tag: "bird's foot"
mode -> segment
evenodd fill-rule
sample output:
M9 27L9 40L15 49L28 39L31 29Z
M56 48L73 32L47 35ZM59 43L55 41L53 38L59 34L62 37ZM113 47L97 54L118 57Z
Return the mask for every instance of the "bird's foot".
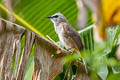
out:
M70 48L66 49L68 52L72 54L73 52L73 48Z
M73 48L68 48L67 51L71 51L72 49Z

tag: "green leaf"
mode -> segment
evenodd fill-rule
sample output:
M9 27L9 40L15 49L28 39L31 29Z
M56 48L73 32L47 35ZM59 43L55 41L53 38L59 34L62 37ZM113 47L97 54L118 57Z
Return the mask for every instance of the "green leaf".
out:
M25 71L27 71L25 75L25 78L23 79L28 80L32 80L32 76L34 65L34 61L33 57L31 58L30 59L28 63L27 70Z
M116 74L110 73L110 74L107 79L108 80L120 80L120 74Z
M99 64L98 71L97 72L100 77L104 80L106 80L106 79L108 75L108 71L107 64L103 61L105 61L104 58L102 58Z

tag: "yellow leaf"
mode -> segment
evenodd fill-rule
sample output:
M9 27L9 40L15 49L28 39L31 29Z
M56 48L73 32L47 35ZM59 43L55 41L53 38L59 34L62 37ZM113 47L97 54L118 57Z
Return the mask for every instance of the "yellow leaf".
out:
M120 23L120 0L102 0L101 3L102 10L105 21L105 22L107 25L108 26L115 25Z
M98 31L96 32L99 34L97 35L103 39L101 40L106 40L107 38L106 32L106 28L109 27L114 26L120 24L120 0L97 0L93 3L97 4L93 7L96 7L95 17L94 15L93 19L94 17L94 21L96 25L96 29L93 30L97 30L95 31L94 32Z

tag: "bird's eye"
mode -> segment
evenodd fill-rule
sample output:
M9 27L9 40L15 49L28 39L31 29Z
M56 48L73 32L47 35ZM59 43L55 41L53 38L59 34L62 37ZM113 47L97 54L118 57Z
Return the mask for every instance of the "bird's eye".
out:
M52 17L57 18L58 18L58 15L56 15Z

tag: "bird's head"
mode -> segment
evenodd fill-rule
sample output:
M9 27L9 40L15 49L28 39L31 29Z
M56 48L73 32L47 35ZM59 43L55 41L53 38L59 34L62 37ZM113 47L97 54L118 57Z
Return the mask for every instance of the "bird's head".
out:
M46 17L49 18L54 24L58 24L62 22L66 22L67 21L64 15L60 13L57 13L51 16Z

